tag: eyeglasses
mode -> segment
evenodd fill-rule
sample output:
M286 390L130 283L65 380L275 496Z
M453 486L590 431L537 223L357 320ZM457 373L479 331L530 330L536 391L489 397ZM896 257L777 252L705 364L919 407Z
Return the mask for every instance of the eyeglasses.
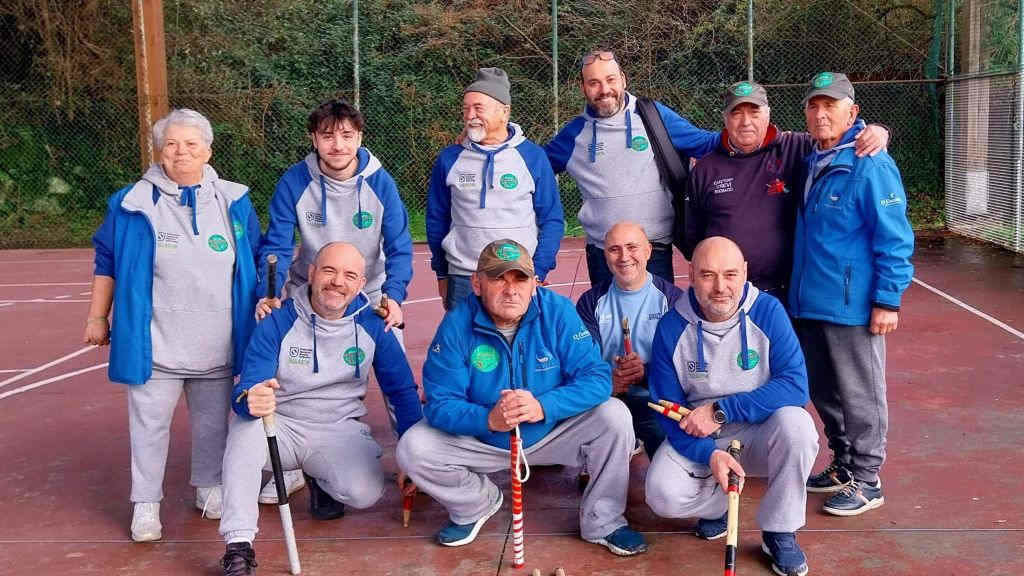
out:
M616 59L614 53L610 51L598 50L589 53L583 57L581 67L591 64L597 60L608 61L613 61Z

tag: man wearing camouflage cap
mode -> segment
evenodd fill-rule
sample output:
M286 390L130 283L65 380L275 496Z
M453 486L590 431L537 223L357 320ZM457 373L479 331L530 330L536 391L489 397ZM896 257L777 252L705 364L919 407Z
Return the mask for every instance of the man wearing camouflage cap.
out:
M833 460L825 470L807 479L807 491L833 493L824 503L824 512L841 516L857 515L882 505L884 501L879 474L885 455L888 420L885 377L885 335L896 330L902 294L911 281L914 238L906 213L907 200L898 168L888 154L859 158L853 152L853 141L864 129L864 122L859 120L853 85L843 73L823 72L814 77L804 100L805 118L815 144L797 181L805 184L794 189L798 197L793 266L789 296L790 310L806 359L811 399L823 422Z
M485 521L502 508L502 492L486 474L509 469L510 431L517 430L525 456L531 465L585 465L591 476L580 506L581 538L605 546L615 554L626 556L646 551L644 537L630 528L624 516L629 476L629 457L635 441L630 414L623 402L611 397L611 372L570 300L538 285L533 260L525 246L509 238L493 241L483 248L471 280L473 293L445 315L429 348L423 370L426 419L406 432L397 447L397 461L417 486L441 503L449 513L449 522L436 536L443 546L462 546L474 540Z
M686 210L684 255L690 259L695 246L703 239L722 235L737 243L748 260L748 280L762 291L774 295L784 303L791 269L792 241L796 208L796 174L815 142L807 132L781 132L770 120L770 109L765 88L756 82L742 81L730 85L724 96L723 122L725 126L715 150L696 164L692 172ZM879 154L888 144L888 131L881 125L871 125L856 137L856 156Z
M564 217L558 189L550 164L543 150L525 137L520 126L509 121L511 106L510 82L506 74L501 68L481 68L475 79L464 91L462 108L465 136L460 143L444 148L435 162L431 175L427 200L426 225L427 240L432 254L431 266L438 278L438 290L446 310L450 310L470 293L470 277L481 249L494 239L511 237L532 251L537 275L542 281L555 265L558 248L564 232Z

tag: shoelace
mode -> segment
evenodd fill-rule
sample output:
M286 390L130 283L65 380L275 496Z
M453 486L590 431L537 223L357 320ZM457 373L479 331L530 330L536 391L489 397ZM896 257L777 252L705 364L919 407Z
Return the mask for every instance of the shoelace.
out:
M236 558L244 560L246 573L250 573L249 569L259 566L255 560L255 555L253 550L250 548L244 551L232 550L227 552L222 560L222 568L226 571L230 568L244 569L242 566L233 566ZM233 569L231 574L241 574L244 572L237 572Z
M860 483L856 479L852 479L839 493L846 497L851 497L860 491Z

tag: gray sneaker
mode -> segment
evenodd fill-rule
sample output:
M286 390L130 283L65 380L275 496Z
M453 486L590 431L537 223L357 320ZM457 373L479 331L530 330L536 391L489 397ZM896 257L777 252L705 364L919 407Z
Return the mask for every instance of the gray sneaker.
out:
M814 493L834 493L840 491L849 484L853 480L852 473L837 461L833 460L823 471L807 479L806 486L807 492Z

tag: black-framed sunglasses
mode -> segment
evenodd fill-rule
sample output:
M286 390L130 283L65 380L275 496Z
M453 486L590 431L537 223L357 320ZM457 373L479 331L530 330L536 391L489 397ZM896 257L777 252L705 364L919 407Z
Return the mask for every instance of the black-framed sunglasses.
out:
M597 60L608 61L615 61L616 59L615 55L612 51L606 50L596 50L587 54L583 57L581 67L591 64Z

